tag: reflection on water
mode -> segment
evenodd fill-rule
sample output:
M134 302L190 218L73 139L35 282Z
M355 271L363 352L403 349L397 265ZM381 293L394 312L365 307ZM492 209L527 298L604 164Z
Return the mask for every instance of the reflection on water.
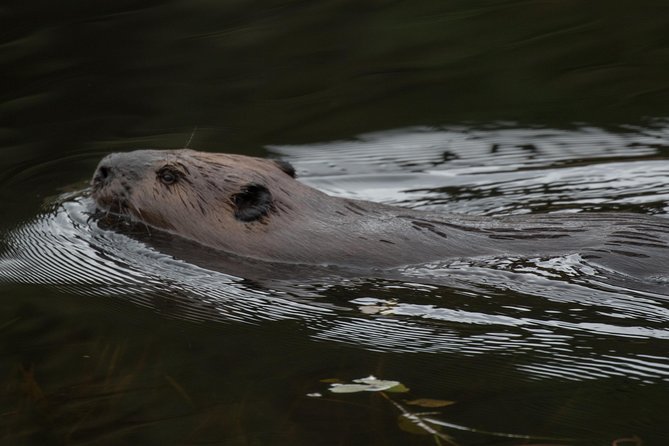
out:
M545 211L566 211L628 209L647 213L664 212L664 206L669 198L669 186L665 180L669 170L663 158L669 151L667 126L652 128L632 128L624 132L612 133L596 128L585 127L576 130L499 128L483 129L462 127L452 129L416 128L409 131L387 132L365 135L355 140L312 145L307 147L271 146L272 150L291 159L306 182L329 193L408 206L488 215Z
M639 398L647 399L645 388L654 389L655 397L634 404L660 405L669 381L669 285L647 283L600 269L577 255L548 258L503 258L450 261L403 268L394 272L370 272L367 277L337 269L299 269L251 263L212 252L191 249L168 237L140 229L134 236L101 228L89 220L91 203L84 193L67 194L36 218L5 235L0 260L0 279L6 282L43 285L70 293L127 301L159 313L162 318L220 324L222 334L249 323L261 334L281 336L281 321L292 324L288 336L307 350L343 346L371 358L378 354L402 362L420 360L420 367L391 367L414 380L401 379L410 387L432 379L432 390L444 390L441 379L433 374L443 371L449 379L464 382L472 367L511 386L527 383L599 382L597 391L605 392L622 378ZM410 129L367 135L355 140L298 147L272 147L272 151L295 164L302 181L334 194L423 208L489 215L546 211L619 210L665 215L668 206L666 127L613 133L591 127L571 131L546 129ZM659 435L663 415L614 422L642 427L647 437ZM528 428L509 419L506 425L490 430L523 432ZM464 419L463 423L490 423L485 417ZM596 420L606 432L610 420L603 418ZM601 438L615 438L613 431Z
M422 265L372 277L331 268L289 268L225 256L137 228L117 233L88 221L85 182L104 153L139 148L184 147L238 153L283 156L296 165L303 181L330 193L417 208L491 216L542 212L625 211L667 217L669 18L666 1L604 1L426 0L217 2L198 0L87 2L34 0L0 7L4 20L0 40L0 203L0 387L0 444L37 446L69 444L382 445L435 445L434 438L398 429L396 408L378 395L332 396L321 378L349 380L370 375L406 383L413 398L456 400L455 405L428 411L461 446L539 444L611 446L618 439L640 437L622 444L667 445L667 294L665 284L616 275L579 257L471 259ZM532 435L532 439L493 436L481 431Z
M195 125L202 130L193 141L198 148L226 146L226 151L257 150L258 144L297 140L322 141L378 129L470 120L489 122L501 119L565 124L573 122L628 123L666 114L669 95L665 79L668 68L666 3L657 2L647 8L632 8L623 0L594 1L585 9L580 1L461 1L421 0L419 5L389 0L369 2L326 0L316 3L282 0L256 5L186 0L90 3L83 9L77 2L17 4L6 10L9 27L0 37L5 81L9 88L0 105L1 122L15 122L13 130L0 133L4 149L23 159L26 147L47 154L50 143L65 152L83 142L179 147L184 144Z

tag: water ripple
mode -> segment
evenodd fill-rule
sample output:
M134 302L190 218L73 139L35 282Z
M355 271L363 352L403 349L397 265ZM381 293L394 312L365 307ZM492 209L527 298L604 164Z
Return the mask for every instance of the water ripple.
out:
M669 184L665 181L669 171L666 161L657 160L659 152L668 150L667 129L659 126L655 128L613 133L601 129L585 127L570 130L501 128L495 129L443 128L417 128L369 134L354 140L304 146L272 146L271 150L293 162L304 181L331 194L424 208L445 208L449 211L490 215L495 214L526 213L533 211L572 211L629 208L633 206L644 212L665 213L669 196Z
M486 355L501 368L510 367L532 379L582 380L621 376L647 383L669 380L669 358L657 352L666 351L669 338L669 283L647 283L592 265L578 255L541 258L481 258L417 265L393 271L375 271L361 277L334 270L254 264L181 245L156 233L108 230L89 220L91 204L85 193L65 195L42 214L4 234L0 242L0 282L43 284L85 295L128 300L172 317L196 321L208 320L224 323L266 324L291 319L316 341L348 344L363 349L411 354L448 354L459 358ZM298 147L273 147L297 167L303 181L335 194L421 207L446 207L450 210L483 214L525 213L539 210L577 212L586 209L624 209L650 213L667 213L669 164L661 159L669 131L661 128L614 133L592 128L569 130L533 129L412 129L367 135L356 140ZM650 243L637 234L634 243Z

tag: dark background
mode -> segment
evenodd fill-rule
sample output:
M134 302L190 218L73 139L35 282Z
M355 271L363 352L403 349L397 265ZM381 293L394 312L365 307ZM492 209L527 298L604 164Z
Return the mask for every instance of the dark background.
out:
M160 2L138 1L96 2L14 2L2 8L0 122L2 151L14 156L27 157L26 151L69 151L136 139L135 145L183 146L196 125L195 145L229 152L256 151L266 143L322 141L353 136L363 132L414 125L442 125L457 122L511 121L560 127L577 122L605 125L628 124L666 115L669 101L669 7L666 2L588 1L384 1L195 1Z
M415 126L578 128L592 125L615 131L637 125L651 127L669 115L669 4L665 1L577 0L409 0L241 1L190 0L166 1L10 1L0 5L0 232L30 220L61 191L82 190L101 156L113 150L190 147L204 150L264 155L269 144L300 144L347 139L366 132ZM605 378L570 382L562 379L526 380L513 355L451 355L382 353L310 339L299 321L262 325L192 323L99 293L93 298L53 287L11 283L0 287L0 444L247 444L418 444L435 444L432 438L403 433L396 426L397 411L384 400L367 395L340 401L307 399L304 394L328 387L318 380L333 377L357 378L372 373L406 382L418 396L453 399L459 404L448 420L500 431L586 439L578 444L609 445L615 439L640 434L649 446L663 444L665 429L658 421L667 413L666 380L644 382L616 374L614 363ZM633 355L646 349L664 358L666 340L616 338L587 333L568 347L605 354L615 348ZM458 432L461 445L518 445L525 441ZM556 303L510 292L494 298L518 300L548 313ZM486 333L487 328L460 324L443 331L465 339ZM355 296L343 288L341 301L368 295L364 285ZM540 364L543 352L528 350L527 355ZM453 290L438 290L450 299ZM460 297L466 309L470 295ZM495 305L482 309L495 315Z

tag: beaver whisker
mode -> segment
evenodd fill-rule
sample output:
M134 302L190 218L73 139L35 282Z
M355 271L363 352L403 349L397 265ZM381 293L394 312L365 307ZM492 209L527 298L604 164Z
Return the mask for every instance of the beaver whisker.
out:
M191 133L191 134L188 140L183 148L188 150L191 143L194 136L198 129L198 126L196 125Z
M116 225L128 220L129 216L125 213L116 212L115 210L107 206L103 207L98 206L94 210L89 216L87 220L89 223L94 220L100 222L104 225L111 224Z
M117 209L119 214L122 214L123 212L123 204L120 196L118 196L116 197L117 205Z
M89 214L87 219L86 222L89 223L94 220L100 220L104 219L108 217L109 212L110 211L101 209L98 207L96 207L93 212Z
M138 214L140 221L143 225L145 228L148 235L151 236L151 232L147 223L146 223L141 211L138 207L133 204L130 204L130 208L135 212Z

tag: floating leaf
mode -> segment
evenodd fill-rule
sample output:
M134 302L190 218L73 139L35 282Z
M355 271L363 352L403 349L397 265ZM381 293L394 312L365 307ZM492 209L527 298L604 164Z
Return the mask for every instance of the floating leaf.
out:
M321 379L320 382L325 383L340 383L341 381L340 379L336 378L324 378L326 379Z
M372 315L381 313L385 308L385 307L378 306L372 305L368 305L370 306L363 306L359 307L359 310L364 314Z
M391 383L395 383L393 385L399 384L399 381L380 380L375 377L371 374L369 377L363 378L353 380L353 382L357 383L375 385Z
M398 392L405 392L409 390L398 381L380 380L370 375L369 377L353 380L354 384L348 384L332 383L330 389L331 392L336 393L353 393L365 391L377 392L381 391Z
M398 383L397 385L390 388L386 390L387 392L396 393L404 393L409 392L410 389L405 386L404 384Z
M402 430L409 433L417 435L430 435L431 433L421 426L416 424L414 420L404 415L398 415L398 427Z
M374 390L370 386L362 384L333 384L330 389L331 392L336 393L355 393L365 391L370 391Z
M409 401L405 401L406 404L428 408L433 408L444 407L449 406L455 404L455 401L443 400L424 398L421 398Z
M371 298L353 299L351 302L360 305L358 308L362 313L372 315L379 314L386 315L395 313L395 308L398 304L398 301L394 299L386 300Z
M398 417L398 427L402 430L409 433L419 435L433 435L437 445L442 445L443 443L439 440L443 440L447 444L453 446L457 446L457 444L452 437L443 432L437 427L430 426L429 424L422 420L420 416L409 413L404 413Z

